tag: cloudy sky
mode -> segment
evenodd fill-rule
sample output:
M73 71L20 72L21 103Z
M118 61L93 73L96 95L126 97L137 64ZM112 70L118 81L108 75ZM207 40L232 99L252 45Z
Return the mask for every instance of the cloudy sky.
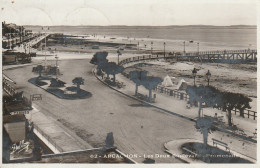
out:
M7 22L11 22L20 25L149 25L153 26L162 25L197 25L201 24L206 25L237 25L241 24L250 25L257 25L257 0L130 0L49 0L1 0L1 19Z

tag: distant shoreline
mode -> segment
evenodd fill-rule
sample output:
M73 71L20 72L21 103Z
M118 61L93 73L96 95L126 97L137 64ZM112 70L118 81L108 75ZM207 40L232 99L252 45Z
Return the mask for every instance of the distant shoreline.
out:
M22 25L25 26L47 26L54 27L63 26L80 27L80 26L83 27L257 27L257 25L164 25L158 26L160 25L153 25L155 26L151 25Z

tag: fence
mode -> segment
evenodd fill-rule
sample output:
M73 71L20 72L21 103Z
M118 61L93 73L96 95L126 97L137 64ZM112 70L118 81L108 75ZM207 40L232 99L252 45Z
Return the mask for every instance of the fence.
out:
M63 152L62 148L59 147L48 135L43 132L45 131L43 131L35 124L33 124L34 129L36 129L48 142L49 143L54 146L54 148L60 152Z
M162 86L157 86L154 90L159 92L162 93L163 93L169 96L172 96L181 100L184 100L189 101L189 97L187 93L181 92L177 90L169 89Z
M184 100L189 101L189 95L186 93L181 92L177 90L174 90L166 88L162 86L157 86L154 90L158 92L163 93L169 96L172 96L181 100ZM243 114L249 118L250 118L250 115L255 121L257 118L257 112L247 109L244 109ZM240 115L240 111L236 108L235 108L230 112L232 112L236 115ZM223 110L221 111L226 112L226 110L224 110L221 108L218 110Z
M246 108L243 112L243 114L249 118L250 118L251 115L255 121L257 118L257 112L247 109ZM231 111L235 113L236 116L238 112L239 116L240 115L240 111L237 109L235 108Z

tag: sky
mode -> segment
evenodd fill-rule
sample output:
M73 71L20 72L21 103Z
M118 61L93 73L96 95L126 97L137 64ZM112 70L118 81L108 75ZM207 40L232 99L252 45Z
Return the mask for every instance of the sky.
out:
M135 25L148 26L184 25L215 25L219 26L238 25L257 25L257 8L259 0L130 0L50 0L0 0L1 14L1 20L10 23L15 23L19 25L47 25L51 26L56 25L99 25L103 26L108 25L127 25L131 26Z

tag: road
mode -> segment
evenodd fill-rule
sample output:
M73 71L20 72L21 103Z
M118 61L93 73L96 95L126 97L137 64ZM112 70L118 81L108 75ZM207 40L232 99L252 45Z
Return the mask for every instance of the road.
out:
M67 86L72 85L72 80L76 77L83 77L86 83L80 88L92 93L92 97L87 99L75 100L69 100L61 99L28 82L29 79L38 75L32 72L32 66L25 66L21 68L3 71L5 74L17 83L17 89L23 91L25 96L29 97L30 94L43 94L43 100L35 103L40 111L47 115L52 117L63 124L68 128L75 132L77 135L90 144L95 147L99 147L105 144L106 133L113 132L115 141L115 145L118 149L127 154L137 154L138 156L160 154L165 154L163 144L174 139L185 138L193 138L198 139L197 137L202 139L202 135L194 129L194 122L189 121L179 117L171 115L150 107L145 107L138 102L122 95L112 90L98 81L92 73L93 65L89 63L89 59L84 59L80 60L63 60L59 63L61 73L64 73L59 78L65 82ZM173 158L162 158L155 158L156 163L177 163L181 161ZM138 162L142 162L145 158L132 158Z

